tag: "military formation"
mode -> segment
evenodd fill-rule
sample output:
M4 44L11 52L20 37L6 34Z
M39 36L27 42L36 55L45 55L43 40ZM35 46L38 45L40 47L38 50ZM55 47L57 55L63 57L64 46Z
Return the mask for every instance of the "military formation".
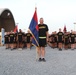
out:
M25 33L21 31L23 30L19 29L19 32L13 33L15 32L10 31L12 32L7 32L5 36L3 37L5 37L5 41L6 49L11 49L12 50L18 48L22 48L22 49L26 47L27 47L31 48L32 44L31 46L32 40L32 36L29 32L28 30L28 33Z
M48 39L47 44L52 48L59 48L57 49L62 50L64 47L65 50L70 49L74 50L76 47L76 32L75 32L71 30L71 32L65 32L65 33L60 30L62 29L59 29L59 32L54 31L56 32L51 32L53 33L48 35ZM30 48L32 47L32 35L28 30L28 33L25 33L21 31L23 30L19 29L19 32L15 33L11 31L12 32L7 32L5 36L3 37L5 37L5 41L6 49L10 49L9 48L12 50L18 48L23 48L21 49L29 47L27 48Z
M60 28L59 31L59 32L54 31L56 32L51 32L53 33L49 35L49 39L48 42L49 46L51 46L53 48L59 48L57 49L62 50L64 47L65 50L70 49L74 50L76 47L76 32L72 30L70 31L72 32L69 32L65 31L67 32L62 32Z

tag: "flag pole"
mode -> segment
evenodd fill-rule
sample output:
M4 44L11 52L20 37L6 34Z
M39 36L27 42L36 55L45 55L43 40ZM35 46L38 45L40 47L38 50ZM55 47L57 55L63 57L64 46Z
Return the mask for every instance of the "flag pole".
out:
M39 47L36 47L36 62L39 58ZM35 10L37 14L37 8L35 3Z
M36 46L36 61L38 61L39 57L39 47ZM37 4L35 4L35 10L37 14Z

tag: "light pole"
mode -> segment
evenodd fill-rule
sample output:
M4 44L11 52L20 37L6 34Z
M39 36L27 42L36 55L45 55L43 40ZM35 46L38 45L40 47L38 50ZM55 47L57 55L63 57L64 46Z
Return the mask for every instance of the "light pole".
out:
M19 30L18 27L19 22L18 24L17 22L15 26L17 27L17 30Z
M26 33L26 29L24 29L25 34Z
M75 28L76 22L74 22L74 30L75 32Z

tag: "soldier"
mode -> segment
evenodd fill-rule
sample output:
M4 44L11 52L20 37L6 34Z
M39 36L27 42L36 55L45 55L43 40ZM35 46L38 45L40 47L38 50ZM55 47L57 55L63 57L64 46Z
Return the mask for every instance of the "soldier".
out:
M9 47L9 32L6 32L6 35L4 36L5 38L5 44L7 50Z
M63 45L63 35L64 35L62 31L61 30L60 28L58 33L57 34L57 35L58 47L61 52Z
M75 47L75 35L74 31L71 30L70 36L71 48L73 51Z
M68 33L66 33L68 32L64 33L64 48L67 49L68 49L69 39Z
M15 36L13 32L11 30L11 33L9 35L10 47L12 51L14 48Z
M45 59L45 49L48 39L48 27L45 23L44 25L44 21L43 18L40 18L40 24L38 25L39 29L39 47L38 51L39 55L39 61L45 61L43 62L47 61Z
M50 37L51 37L51 41L50 44L51 42L51 47L54 48L54 42L55 44L54 37L54 33L53 31Z
M52 49L52 35L51 33L48 37L48 44Z
M14 33L14 49L18 48L17 47L17 33Z
M68 46L69 50L71 47L70 36L70 31L68 32L67 33L69 39L67 40L69 41Z
M75 50L76 48L76 30L75 32Z
M53 38L54 42L54 48L57 48L57 32L55 31L53 35L54 35L54 40Z
M31 48L32 42L32 36L29 30L28 29L28 34L27 32L25 36L26 38L26 42L27 48Z
M24 34L20 28L19 31L17 35L17 44L18 42L17 48L23 48L23 44L22 41L23 43L23 38Z

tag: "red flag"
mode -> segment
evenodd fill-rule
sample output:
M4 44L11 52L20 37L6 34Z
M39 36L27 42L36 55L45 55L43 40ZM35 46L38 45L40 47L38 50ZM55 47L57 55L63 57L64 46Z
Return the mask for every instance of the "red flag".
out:
M63 29L64 33L66 33L67 29L66 31L66 24L64 27L64 31Z
M18 26L16 24L14 31L15 33L18 32Z

